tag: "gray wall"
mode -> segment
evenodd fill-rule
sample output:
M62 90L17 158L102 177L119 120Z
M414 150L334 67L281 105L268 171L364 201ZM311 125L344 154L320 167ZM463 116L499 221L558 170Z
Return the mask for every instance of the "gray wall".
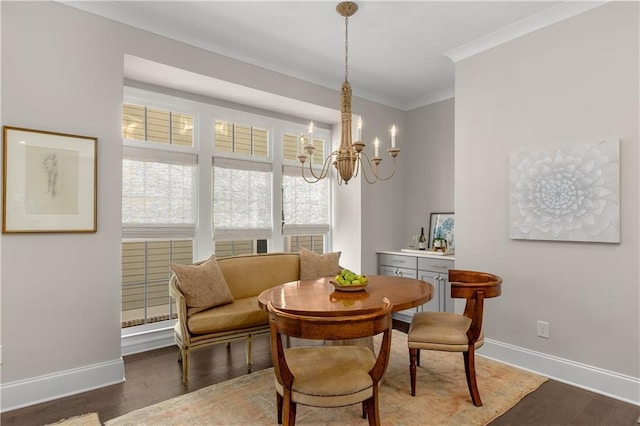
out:
M122 38L113 32L113 24L104 20L69 12L69 7L53 4L2 2L2 124L6 125L98 137L98 232L94 234L3 234L1 259L2 307L3 384L76 368L107 369L106 376L86 385L97 385L101 381L117 381L122 379L120 356L119 304L120 258L120 220L121 198L120 180L121 146L119 105L122 101ZM3 386L3 408L11 398L11 390L5 391ZM34 391L33 398L43 397Z
M639 2L613 2L467 59L456 64L455 155L456 267L466 269L486 269L504 277L503 296L487 301L485 312L487 336L498 341L635 378L635 399L639 402L640 353L639 201ZM551 149L562 146L611 139L621 139L621 244L609 244L513 240L509 238L509 154L515 151L529 149ZM549 321L550 339L536 337L536 320Z
M122 25L55 2L2 2L2 71L2 124L98 137L98 230L97 234L25 235L2 235L1 270L2 298L2 410L122 380L120 329L121 152L121 113L123 78L123 54L130 54L257 89L332 108L339 107L338 90L318 86ZM357 268L361 251L368 271L375 271L375 247L388 245L387 236L398 234L393 228L401 225L389 221L393 206L381 202L388 194L400 204L401 182L389 181L386 187L368 188L363 196L375 199L376 215L362 214L368 220L365 227L385 232L367 232L367 247L362 249L360 226L348 228L350 238L335 238L334 248L343 251ZM356 98L353 112L366 117L368 135L382 137L393 122L400 126L403 112ZM349 206L339 209L339 231L362 221L361 207L369 202L357 197L349 200Z
M454 212L454 99L445 100L409 111L406 116L406 123L407 131L412 137L412 142L406 154L408 159L407 168L411 173L406 174L404 182L405 192L404 213L403 242L405 246L411 243L411 237L420 231L421 226L425 228L425 234L428 234L430 213L435 212Z

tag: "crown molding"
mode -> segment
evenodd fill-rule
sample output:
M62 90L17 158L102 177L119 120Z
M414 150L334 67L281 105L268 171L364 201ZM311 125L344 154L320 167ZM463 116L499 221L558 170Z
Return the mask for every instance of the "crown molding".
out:
M474 41L448 51L443 54L455 63L473 56L510 41L540 29L572 17L608 3L611 0L597 0L595 1L567 1L539 13L526 18L484 36Z
M408 111L435 103L455 97L454 87L449 87L449 88L433 93L424 96L416 99L409 103L405 104L402 108L403 111Z

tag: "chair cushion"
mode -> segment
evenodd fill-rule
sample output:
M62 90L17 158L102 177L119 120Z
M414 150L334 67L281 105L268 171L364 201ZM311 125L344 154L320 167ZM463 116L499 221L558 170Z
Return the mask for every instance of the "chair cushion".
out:
M184 295L188 310L186 316L190 316L196 313L210 308L233 302L233 298L226 281L213 255L208 260L198 265L193 265L171 264L171 269L175 273L177 280L177 286Z
M287 363L294 376L292 388L292 400L300 404L319 407L337 407L355 404L364 401L373 395L373 382L368 373L376 362L376 358L369 348L361 346L317 346L313 347L288 348L284 351ZM283 394L283 388L276 380L276 389L278 393Z
M340 258L341 252L328 253L321 255L302 247L299 252L300 258L300 280L311 280L328 276L334 276L340 273L339 258Z
M408 348L460 352L468 351L468 339L466 333L470 326L472 320L462 315L448 312L419 312L414 315L408 333ZM482 331L475 345L475 349L481 347L485 339Z
M235 302L221 306L194 314L188 318L187 325L190 332L195 335L212 333L245 328L261 325L268 325L269 317L267 312L260 309L257 300L257 296L234 300Z

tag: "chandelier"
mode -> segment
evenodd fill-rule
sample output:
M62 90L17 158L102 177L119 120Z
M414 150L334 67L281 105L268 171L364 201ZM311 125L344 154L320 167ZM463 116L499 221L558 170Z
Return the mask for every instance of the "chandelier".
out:
M396 145L396 129L394 124L391 129L391 146L387 151L393 159L393 170L389 176L382 178L377 171L382 159L379 155L379 140L374 138L374 157L370 159L364 150L366 145L361 141L362 125L362 120L358 119L357 136L357 141L352 143L352 113L351 108L352 92L348 77L348 26L349 18L359 9L355 2L340 2L336 8L337 12L345 18L345 79L342 85L340 96L341 106L341 123L342 127L341 140L339 147L325 158L321 171L317 174L313 170L310 159L309 164L310 177L306 175L304 164L308 158L311 159L316 148L313 142L313 121L309 127L309 135L305 142L304 134L300 136L303 150L297 157L301 164L302 177L309 183L315 183L328 176L331 164L336 168L338 184L347 184L351 178L356 177L361 169L365 180L371 184L379 180L384 181L390 179L395 173L395 160L400 150Z

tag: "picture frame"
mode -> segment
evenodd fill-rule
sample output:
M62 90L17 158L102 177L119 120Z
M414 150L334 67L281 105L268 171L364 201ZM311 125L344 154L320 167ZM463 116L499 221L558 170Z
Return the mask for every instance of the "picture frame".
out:
M2 233L30 233L97 232L97 138L8 126L3 126L3 212Z
M430 214L430 220L428 246L432 251L434 249L433 244L434 238L441 237L445 239L447 243L447 251L451 252L455 250L454 229L455 220L453 212L435 212Z

